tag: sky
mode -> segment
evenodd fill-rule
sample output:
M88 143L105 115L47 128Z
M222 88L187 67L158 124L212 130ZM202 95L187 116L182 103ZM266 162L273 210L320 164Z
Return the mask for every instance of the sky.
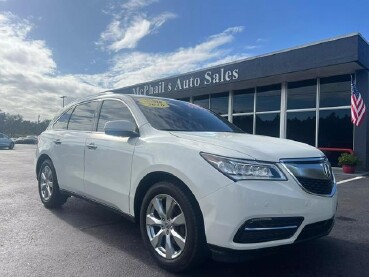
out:
M12 114L21 114L26 120L36 121L39 115L41 120L54 118L55 113L62 108L62 96L67 96L66 103L76 99L110 89L123 87L250 57L285 49L356 32L360 32L365 38L369 39L369 1L315 0L201 0L26 0L0 0L0 110Z

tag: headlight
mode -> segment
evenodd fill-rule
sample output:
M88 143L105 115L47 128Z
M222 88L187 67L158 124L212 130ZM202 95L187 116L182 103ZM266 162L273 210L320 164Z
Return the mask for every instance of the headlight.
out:
M215 155L206 153L200 153L201 156L210 164L222 173L231 179L235 181L248 179L251 180L288 180L278 167L278 166L272 163L261 162L252 160L246 160L230 158Z

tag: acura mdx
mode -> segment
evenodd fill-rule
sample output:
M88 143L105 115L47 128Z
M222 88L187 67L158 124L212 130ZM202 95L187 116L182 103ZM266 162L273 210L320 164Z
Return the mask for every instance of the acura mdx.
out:
M290 140L247 134L219 115L193 104L172 99L106 93L77 101L64 108L51 122L48 128L39 136L36 154L36 172L40 197L46 208L58 208L71 196L87 199L109 207L127 216L139 224L143 242L158 264L170 271L183 271L200 263L211 253L214 259L225 260L238 257L247 251L291 244L327 235L333 226L337 202L336 184L329 162L322 152L312 146Z

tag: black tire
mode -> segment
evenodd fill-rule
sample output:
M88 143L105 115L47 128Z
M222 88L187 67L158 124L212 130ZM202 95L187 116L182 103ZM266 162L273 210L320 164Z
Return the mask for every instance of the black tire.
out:
M14 142L11 142L9 146L9 148L11 151L14 147Z
M140 212L140 227L141 233L144 243L155 260L162 268L172 272L183 272L191 269L205 261L209 254L209 250L206 243L206 239L204 229L203 217L197 202L192 194L178 185L167 181L163 181L157 183L150 188L143 199ZM181 253L177 257L170 259L161 256L154 248L151 244L146 225L146 217L151 200L160 195L168 195L178 203L184 215L186 232L185 244ZM165 237L163 237L164 241L165 245Z
M51 209L58 208L62 206L67 200L68 199L68 195L62 194L60 191L58 183L55 169L51 160L47 159L41 164L40 169L38 173L38 183L39 195L42 202L46 208ZM43 195L42 188L41 189L42 185L44 179L42 175L42 174L47 167L51 172L52 180L52 189L49 197L45 197L45 195Z

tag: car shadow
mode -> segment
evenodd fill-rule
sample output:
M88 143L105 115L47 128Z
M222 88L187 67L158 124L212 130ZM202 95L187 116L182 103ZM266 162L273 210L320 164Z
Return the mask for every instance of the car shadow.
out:
M139 225L132 222L120 214L103 206L95 204L79 199L71 197L61 209L52 210L52 213L60 219L78 229L82 232L92 236L110 246L116 248L145 263L147 266L152 267L157 271L159 270L148 252L144 250L144 245L141 239Z
M263 257L251 257L248 261L241 263L221 263L210 260L202 267L190 275L193 276L364 276L369 269L368 264L364 264L364 257L360 254L365 253L369 250L369 246L333 238L328 236L320 239L299 244L280 247L274 249L270 254ZM349 255L354 248L356 252L356 257Z
M369 269L369 263L364 263L364 254L369 259L369 245L335 238L334 235L308 242L275 248L271 251L265 251L265 256L251 256L246 262L238 263L221 263L209 259L206 263L190 272L179 274L183 276L314 276L318 275L331 276L344 276L348 275L357 276L364 276ZM133 257L162 275L172 275L158 267L148 252L144 249L144 245L141 239L139 227L119 214L101 206L77 199L71 197L61 209L52 211L59 218L72 226L112 247L116 248Z

